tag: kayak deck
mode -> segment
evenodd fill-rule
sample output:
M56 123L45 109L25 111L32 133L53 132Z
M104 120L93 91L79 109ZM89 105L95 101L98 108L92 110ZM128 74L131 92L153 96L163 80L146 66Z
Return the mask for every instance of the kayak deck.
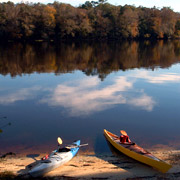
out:
M158 161L162 161L151 154L151 153L146 150L145 150L141 147L134 143L130 143L124 144L125 143L120 143L120 138L118 137L112 137L112 138L114 141L115 142L120 145L127 149L129 149L129 150L137 153L141 155L143 155L156 160Z
M128 156L138 161L146 164L155 168L164 173L168 171L172 166L169 164L161 160L154 156L149 152L145 150L141 147L134 143L122 143L120 142L120 138L114 134L106 130L104 130L104 134L108 141L118 150Z

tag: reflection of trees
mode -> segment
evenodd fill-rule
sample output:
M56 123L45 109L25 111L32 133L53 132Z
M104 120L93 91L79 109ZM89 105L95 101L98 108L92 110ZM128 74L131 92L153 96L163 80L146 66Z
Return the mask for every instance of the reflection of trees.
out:
M10 121L9 123L3 123L2 120L7 119L6 115L5 117L0 117L0 123L1 121L0 126L0 133L2 133L4 128L6 128L6 127L11 125Z
M107 43L90 43L92 44L84 43L83 44L77 43L72 43L66 44L62 43L57 45L47 44L49 43L25 44L10 44L0 47L0 73L3 75L11 74L9 75L13 76L25 74L29 74L35 72L41 73L46 72L53 72L56 74L71 72L75 70L79 70L83 71L86 75L98 75L102 79L106 77L110 73L113 71L124 70L143 67L153 69L157 67L165 68L170 66L174 63L180 62L180 42L176 41L160 41L153 43L149 41L137 42L133 41L133 42L124 41L117 43L113 42Z

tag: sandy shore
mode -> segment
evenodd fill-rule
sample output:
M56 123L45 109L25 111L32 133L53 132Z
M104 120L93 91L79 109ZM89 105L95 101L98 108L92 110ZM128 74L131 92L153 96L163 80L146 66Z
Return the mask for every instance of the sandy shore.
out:
M151 152L157 157L173 165L173 166L167 173L163 174L152 168L142 164L127 157L122 154L94 155L96 154L79 154L73 158L70 162L52 171L45 175L45 179L180 179L180 151L174 151L157 151ZM29 177L25 175L30 168L44 155L42 154L35 158L36 155L31 154L26 156L19 156L9 155L4 158L0 158L0 172L1 174L8 171L15 175L21 175L21 177Z

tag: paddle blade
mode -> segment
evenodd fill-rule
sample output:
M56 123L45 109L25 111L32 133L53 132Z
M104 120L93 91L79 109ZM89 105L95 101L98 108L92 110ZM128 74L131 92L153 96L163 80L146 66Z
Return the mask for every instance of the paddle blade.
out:
M63 142L61 138L59 137L57 138L58 144L62 144Z
M127 135L126 131L122 130L120 130L121 134L123 135Z

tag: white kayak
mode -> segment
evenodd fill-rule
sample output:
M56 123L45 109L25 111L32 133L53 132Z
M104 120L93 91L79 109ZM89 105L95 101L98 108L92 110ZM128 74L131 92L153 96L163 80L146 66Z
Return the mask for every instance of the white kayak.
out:
M42 160L28 172L32 177L37 177L42 176L46 173L56 168L57 168L65 163L69 161L75 156L79 149L80 144L80 140L73 142L72 144L58 150L58 149L52 152L47 159L43 160Z

